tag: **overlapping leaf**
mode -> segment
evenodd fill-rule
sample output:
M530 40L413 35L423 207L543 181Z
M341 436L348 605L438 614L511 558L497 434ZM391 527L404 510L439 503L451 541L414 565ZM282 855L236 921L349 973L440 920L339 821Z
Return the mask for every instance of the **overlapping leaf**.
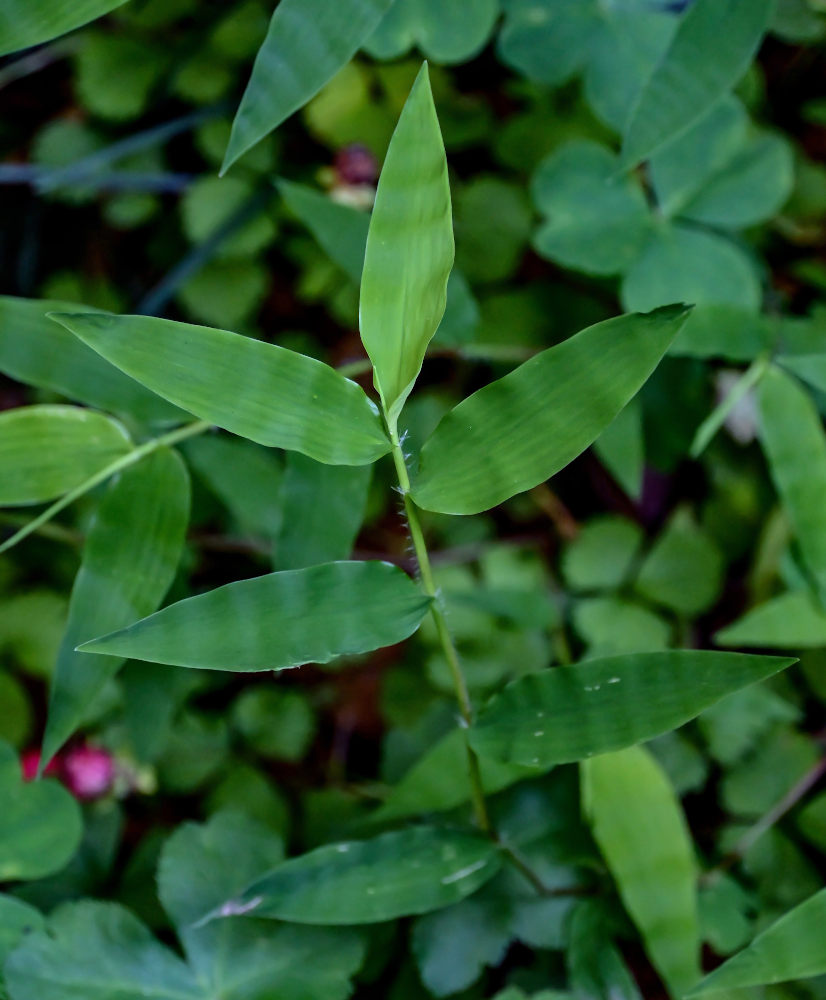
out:
M112 419L90 410L64 405L35 405L4 411L0 416L0 505L12 506L45 502L65 494L131 450L132 444L124 428Z
M106 314L57 314L59 322L114 365L168 400L219 426L264 445L296 450L324 463L357 465L370 463L390 449L377 413L361 388L322 363L295 352L225 331L141 316L117 316Z
M512 682L482 710L471 732L471 743L481 756L504 762L545 767L578 760L641 743L683 724L730 693L771 676L796 661L787 658L688 650L613 656L531 674Z
M499 0L466 0L460 5L445 5L439 0L395 0L364 47L373 56L379 59L394 59L407 53L413 46L417 46L427 57L439 63L450 64L468 60L479 52L489 37L499 12Z
M244 153L314 96L352 57L372 32L393 0L282 0L275 9L266 38L257 55L251 76L235 119L223 167L224 172Z
M671 307L645 315L628 315L600 323L532 358L514 371L464 400L444 418L422 449L419 472L412 489L415 500L423 508L447 513L470 514L485 510L552 476L580 454L613 420L648 378L689 314L684 307Z
M124 629L83 644L84 651L189 667L236 671L278 670L311 662L326 663L338 656L354 655L399 642L414 632L429 608L430 600L400 569L382 562L334 562L303 569L279 572L234 583L178 602Z
M5 0L0 11L0 56L45 42L64 34L123 5L128 0Z
M379 181L368 234L361 284L360 305L361 338L374 366L376 383L391 430L420 370L426 348L436 331L445 309L447 283L454 257L450 193L444 148L425 64L416 79L393 135Z

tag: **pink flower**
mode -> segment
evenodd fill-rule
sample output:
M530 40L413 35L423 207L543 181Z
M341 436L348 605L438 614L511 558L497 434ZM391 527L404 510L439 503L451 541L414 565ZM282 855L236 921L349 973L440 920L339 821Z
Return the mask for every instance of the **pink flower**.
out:
M105 748L88 745L81 745L67 751L63 757L61 775L64 784L75 797L82 800L92 800L106 795L112 788L115 777L115 766L112 756Z

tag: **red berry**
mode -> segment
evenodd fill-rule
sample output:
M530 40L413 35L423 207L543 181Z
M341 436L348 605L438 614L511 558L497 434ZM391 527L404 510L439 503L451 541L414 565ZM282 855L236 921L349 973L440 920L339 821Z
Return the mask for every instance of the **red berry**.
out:
M41 755L39 748L31 748L23 752L20 761L23 780L27 782L34 780L37 776ZM55 776L60 774L60 763L58 757L53 757L43 772L47 776Z

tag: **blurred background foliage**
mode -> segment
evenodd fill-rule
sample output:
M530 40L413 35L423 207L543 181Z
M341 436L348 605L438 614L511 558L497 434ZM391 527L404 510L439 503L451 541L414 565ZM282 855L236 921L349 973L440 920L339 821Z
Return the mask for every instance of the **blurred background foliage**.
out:
M826 866L826 614L808 597L808 569L757 444L755 402L742 381L769 350L806 358L826 345L826 18L819 0L781 0L763 49L729 100L628 180L614 185L621 125L687 3L658 0L398 0L363 50L302 109L218 178L232 119L272 11L265 1L132 0L100 22L0 64L0 278L3 294L158 315L227 328L324 358L362 381L367 373L357 333L357 280L377 170L422 56L428 57L451 173L458 257L447 312L405 420L412 454L453 402L537 351L604 317L683 300L699 304L690 323L641 395L594 448L552 481L486 515L464 518L424 515L453 628L476 699L521 674L586 656L717 643L800 652L800 666L766 684L737 694L649 746L681 797L705 868L700 914L708 956L726 956L822 885ZM92 705L74 749L103 748L115 769L84 806L84 836L68 865L43 878L35 868L16 896L42 907L87 895L121 900L155 928L166 927L152 878L162 845L175 824L232 808L302 849L357 830L359 822L455 724L449 676L428 622L413 641L351 662L261 679L130 663ZM392 469L338 469L215 433L184 445L195 491L185 560L169 600L271 568L294 568L355 553L413 565L390 489ZM493 996L513 1000L567 978L589 997L630 988L618 956L602 969L608 986L589 980L591 927L607 926L648 997L661 990L617 902L503 900L499 880L474 899L377 936L358 977L364 997ZM67 601L94 495L0 560L0 737L22 754L40 742L49 676L66 619ZM551 884L567 885L601 863L578 818L573 769L500 792L495 809ZM59 378L20 379L8 344L42 316L2 300L0 407L64 400ZM763 990L774 998L826 998L826 980ZM811 400L826 414L826 382L811 379ZM397 935L410 931L414 956L399 964ZM434 765L418 779L431 788L442 775ZM8 510L0 519L11 530L26 519ZM126 415L139 432L152 421Z

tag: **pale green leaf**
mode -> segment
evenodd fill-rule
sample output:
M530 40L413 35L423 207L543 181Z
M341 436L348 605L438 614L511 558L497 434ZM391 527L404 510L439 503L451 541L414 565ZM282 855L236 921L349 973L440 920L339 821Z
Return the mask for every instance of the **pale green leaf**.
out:
M326 663L338 656L358 654L400 642L414 632L429 608L430 600L400 569L382 562L334 562L299 570L285 571L232 583L172 605L124 629L83 644L83 651L197 668L239 671L277 670L309 663Z
M374 29L393 0L282 0L275 9L266 38L257 55L250 79L235 118L222 172L226 171L237 159L313 97L355 54Z
M230 901L227 910L239 909L252 915L301 923L348 925L372 923L440 909L469 896L496 874L502 862L498 847L489 838L472 833L429 827L413 827L402 831L383 834L371 840L330 844L283 863L269 875L250 885L239 899Z
M604 656L635 652L652 652L667 649L671 641L672 629L666 620L649 608L621 597L605 595L578 600L572 610L572 623L578 635L588 644L587 657L591 659Z
M77 311L77 303L0 296L0 371L17 380L38 388L53 390L68 398L114 413L128 415L139 421L150 423L180 422L184 416L182 412L112 366L68 331L47 318L50 312Z
M626 907L641 934L650 959L665 980L673 997L679 997L699 977L699 925L696 886L696 869L693 844L679 801L664 772L647 749L633 746L619 752L596 757L582 764L583 802L595 836Z
M669 46L642 91L625 130L622 155L624 163L630 168L684 132L711 110L737 83L748 67L759 46L773 12L774 0L694 0L678 26Z
M425 64L416 79L391 140L378 185L375 204L370 223L361 284L360 305L361 338L374 366L376 387L380 393L391 428L395 427L396 419L420 371L425 351L437 328L445 310L446 288L454 257L450 193L444 148Z
M107 360L160 395L196 415L241 436L268 446L297 450L324 463L357 465L371 463L390 449L375 408L358 385L346 379L325 364L292 351L226 331L148 317L87 314L57 314L56 319Z
M189 478L183 462L175 452L164 448L123 471L106 489L86 538L81 565L72 590L67 627L61 644L50 694L49 713L43 745L43 760L48 761L82 721L91 702L122 662L118 657L93 657L75 650L78 643L104 632L124 625L156 609L174 578L184 543L189 514L190 496Z
M574 590L594 590L619 588L626 580L632 563L642 543L643 533L639 525L629 519L614 515L606 515L593 519L583 526L576 537L563 550L561 569L565 583Z
M819 391L826 392L826 354L806 354L802 355L782 355L777 358L777 362L783 367Z
M784 594L758 605L732 624L717 632L714 640L722 646L790 649L820 648L826 646L826 612L810 594L804 591L797 591Z
M464 0L461 5L442 4L442 0L396 0L365 44L366 51L376 58L383 60L394 59L405 54L415 45L429 58L439 63L448 64L469 60L482 49L490 34L499 13L499 0Z
M0 742L0 851L0 882L40 878L62 869L70 859L79 845L83 828L80 809L68 791L53 779L27 783L22 780L21 766L14 751L7 744Z
M482 710L471 732L471 743L481 756L511 763L548 767L619 749L644 741L684 724L728 694L773 675L793 663L793 659L705 651L685 650L630 654L597 659L570 666L556 667L525 676L511 683Z
M425 509L457 514L476 514L540 483L562 469L594 441L638 391L657 364L689 314L685 307L675 306L646 315L627 315L600 323L539 354L503 378L471 395L445 417L422 449L419 472L412 487L415 501Z
M0 505L7 506L34 504L52 500L70 491L132 449L132 444L124 428L108 417L87 409L62 405L34 405L4 411L0 416Z
M823 945L823 930L826 923L826 889L823 889L785 915L756 937L752 943L700 982L687 996L692 996L753 986L768 985L826 974L826 950Z
M773 367L764 375L758 390L760 438L767 458L772 478L790 520L799 545L803 562L811 574L822 599L826 599L826 480L826 439L821 418L811 398L794 378Z
M0 10L0 56L51 40L95 19L124 4L127 0L4 0Z

